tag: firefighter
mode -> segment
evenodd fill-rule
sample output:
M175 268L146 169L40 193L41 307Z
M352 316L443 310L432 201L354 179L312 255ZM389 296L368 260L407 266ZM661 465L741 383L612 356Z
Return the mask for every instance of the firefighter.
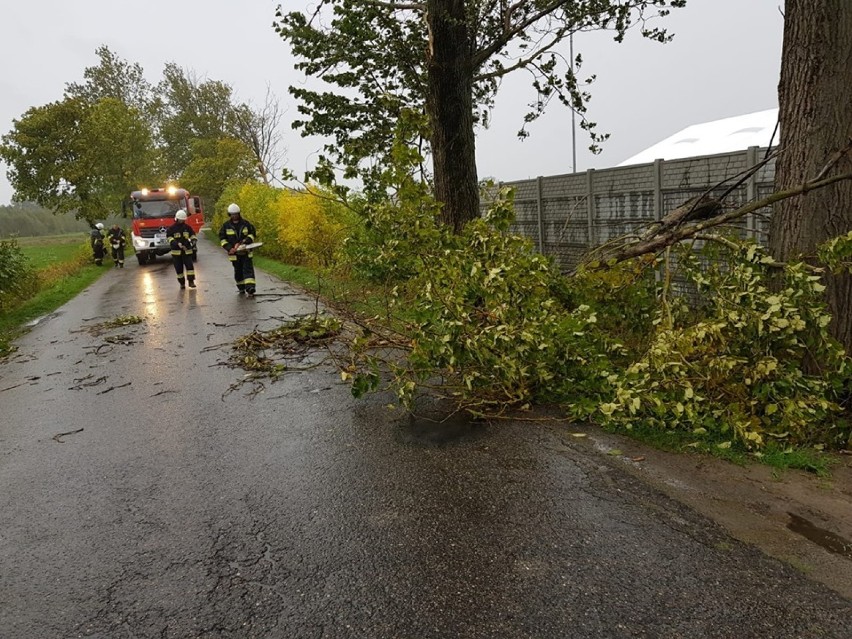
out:
M234 276L239 294L254 297L256 290L256 282L251 250L245 248L256 241L256 234L255 227L248 221L241 217L241 209L235 202L228 206L229 220L224 223L219 233L220 243L223 249L227 252L234 269Z
M182 209L175 214L175 223L167 229L167 238L170 244L173 263L181 289L185 289L187 279L189 288L196 288L193 258L193 242L196 238L195 231L186 223L187 213Z
M114 262L114 267L119 268L124 268L124 251L126 243L126 238L124 232L121 228L118 223L115 223L108 232L108 238L111 249L111 256Z
M100 223L96 223L90 234L90 243L93 251L94 261L96 265L101 266L105 255L105 247L104 245L105 235L103 231L104 225Z

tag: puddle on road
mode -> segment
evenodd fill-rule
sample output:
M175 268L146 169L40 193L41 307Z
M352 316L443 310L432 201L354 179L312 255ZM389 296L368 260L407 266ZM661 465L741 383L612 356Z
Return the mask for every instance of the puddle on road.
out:
M398 440L404 443L426 445L444 445L461 439L482 429L485 423L474 419L465 413L457 413L445 419L436 419L420 416L410 416L401 422L397 435Z
M833 553L838 554L848 559L852 559L852 542L851 542L836 534L816 526L808 520L792 513L788 512L791 521L787 524L788 529L801 535L820 546Z
M58 312L54 312L36 318L24 324L25 328L33 328L42 323L50 320L57 317L62 313Z

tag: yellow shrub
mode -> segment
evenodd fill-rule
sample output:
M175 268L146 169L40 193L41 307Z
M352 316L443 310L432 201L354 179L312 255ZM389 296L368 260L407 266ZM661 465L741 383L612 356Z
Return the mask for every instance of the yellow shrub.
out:
M277 225L277 202L283 191L279 189L257 182L247 182L245 183L232 183L226 187L223 194L217 202L212 227L218 235L220 227L228 220L227 209L228 205L233 202L240 206L242 217L254 225L257 233L256 239L264 243L262 251L264 256L283 260L285 252L278 242L276 229Z
M311 186L311 191L318 193L280 189L254 182L246 183L233 183L226 188L218 202L212 224L217 233L227 218L227 207L232 201L240 205L243 217L255 225L258 240L263 242L263 255L290 263L311 266L329 266L334 263L346 237L348 210Z
M332 218L328 200L306 192L292 192L284 194L279 200L278 217L278 239L289 254L288 258L296 263L314 266L328 266L332 264L343 240L344 224Z

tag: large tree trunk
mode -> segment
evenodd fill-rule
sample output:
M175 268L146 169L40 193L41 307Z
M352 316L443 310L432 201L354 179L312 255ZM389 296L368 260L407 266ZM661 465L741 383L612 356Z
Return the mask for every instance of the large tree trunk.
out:
M479 190L476 164L472 96L473 72L471 58L472 45L468 31L464 0L427 0L427 19L429 30L429 44L427 72L428 90L426 106L430 122L436 199L443 204L442 220L457 231L468 221L479 216Z
M780 190L803 182L817 175L835 151L845 146L852 137L852 0L786 0L781 75L779 87L780 122L782 151L776 166L776 188ZM852 181L843 181L802 196L785 200L776 205L771 226L770 244L774 256L782 262L801 256L812 261L819 243L852 230ZM826 296L834 319L830 329L834 335L852 354L852 275L828 275ZM852 162L847 155L835 170L846 172L852 169Z

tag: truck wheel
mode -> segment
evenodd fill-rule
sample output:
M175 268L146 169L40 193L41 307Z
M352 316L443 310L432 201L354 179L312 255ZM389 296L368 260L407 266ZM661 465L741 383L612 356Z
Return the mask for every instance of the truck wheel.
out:
M136 257L138 261L139 265L144 265L147 261L147 254L143 253L136 253Z

